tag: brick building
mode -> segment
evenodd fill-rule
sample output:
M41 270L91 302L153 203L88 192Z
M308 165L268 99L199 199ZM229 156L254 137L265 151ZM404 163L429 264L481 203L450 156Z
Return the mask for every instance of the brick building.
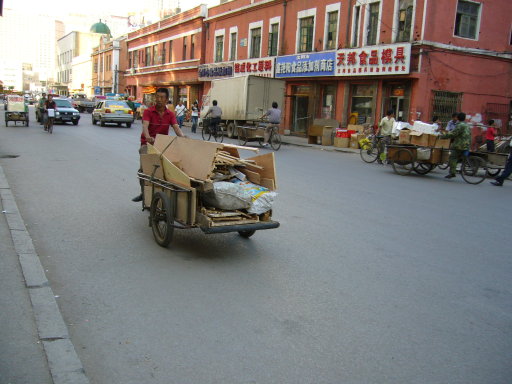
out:
M234 0L209 9L205 24L207 28L205 56L205 64L233 61L235 65L248 60L273 61L274 77L286 79L287 84L284 111L284 127L290 129L292 134L305 135L314 118L334 118L344 125L350 122L375 124L387 109L394 109L397 116L407 122L419 118L427 122L435 113L445 121L452 112L462 110L471 115L500 118L505 126L510 112L511 88L510 19L512 3L506 1L490 2L463 0L447 0L442 3L425 0L351 0L346 2L291 0L260 1L246 0ZM210 86L205 82L205 93Z
M152 96L158 87L164 87L170 89L170 98L175 104L180 99L189 104L202 96L202 84L198 79L198 67L203 59L205 31L203 27L203 20L207 12L206 4L197 7L170 17L128 34L127 47L128 69L125 73L126 85L126 91L137 98L151 101Z
M92 89L94 94L101 95L108 93L125 93L126 86L125 84L126 80L123 74L128 67L126 35L113 39L106 37L100 39L100 44L94 48L91 56L92 62Z

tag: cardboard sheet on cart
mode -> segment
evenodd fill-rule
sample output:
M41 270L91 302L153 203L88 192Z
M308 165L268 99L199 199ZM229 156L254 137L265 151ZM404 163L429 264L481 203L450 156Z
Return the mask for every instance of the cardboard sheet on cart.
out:
M255 184L257 184L269 189L269 190L273 191L277 189L277 179L275 167L275 162L274 151L269 153L248 158L248 160L254 160L255 163L259 168L249 166L239 171L247 175L248 180Z
M187 194L183 193L178 193L176 212L175 216L178 221L184 224L194 224L196 219L196 190L191 187L191 180L187 175L159 153L153 146L148 145L148 149L151 153L145 155L141 155L141 161L143 172L148 175L152 175L156 165L158 165L154 176L157 178L172 181L172 182L192 191L192 196L189 207ZM149 183L145 183L144 190L145 205L150 207L152 195L152 187ZM163 190L155 186L155 192Z
M211 175L214 168L214 162L217 152L223 148L223 144L204 141L165 135L157 135L154 144L154 148L188 176L200 180L208 180Z

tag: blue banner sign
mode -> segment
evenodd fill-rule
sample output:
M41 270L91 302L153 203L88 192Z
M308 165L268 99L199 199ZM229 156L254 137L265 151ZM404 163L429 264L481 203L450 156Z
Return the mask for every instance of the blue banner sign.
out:
M275 78L281 78L296 77L335 76L336 60L335 62L336 52L323 52L321 53L306 53L294 55L277 57L276 59L275 72Z
M233 62L229 62L225 63L216 63L199 65L198 72L198 79L202 81L209 81L215 79L233 77Z

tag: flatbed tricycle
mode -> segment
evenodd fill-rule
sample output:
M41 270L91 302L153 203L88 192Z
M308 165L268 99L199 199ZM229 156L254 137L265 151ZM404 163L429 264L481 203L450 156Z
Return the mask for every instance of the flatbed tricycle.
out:
M28 107L23 96L15 95L7 95L7 102L5 114L5 125L8 126L8 122L13 121L16 126L18 122L22 122L24 126L29 126L29 114Z
M215 189L214 183L219 180L227 180L230 176L228 168L235 168L251 181L269 191L276 190L276 181L273 152L248 159L240 159L238 152L239 146L162 135L158 135L154 145L148 145L148 154L141 155L141 163L142 171L137 174L143 186L142 210L149 210L149 225L152 229L155 240L160 246L167 247L172 240L174 229L186 229L199 228L206 234L237 232L243 237L249 238L258 230L278 228L280 223L272 219L272 209L262 212L254 212L249 209L222 209L211 205L204 197L211 194Z
M392 164L393 170L400 175L408 175L414 170L417 174L424 175L430 172L437 166L446 164L451 150L443 148L421 147L408 144L394 144L387 146L387 158ZM487 172L486 162L482 157L475 153L467 151L463 158L461 166L461 176L467 183L474 184L479 184L486 178Z

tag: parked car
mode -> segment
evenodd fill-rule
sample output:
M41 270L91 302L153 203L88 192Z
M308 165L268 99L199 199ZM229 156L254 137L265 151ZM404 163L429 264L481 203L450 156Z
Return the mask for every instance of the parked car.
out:
M55 113L55 117L54 122L71 122L75 125L77 125L80 119L79 111L74 108L71 103L67 98L55 98L54 101L56 102L57 110Z
M134 121L134 116L132 110L125 101L119 100L105 100L99 102L94 110L92 114L92 124L94 125L99 121L101 126L105 126L107 122L108 123L115 123L119 126L124 123L129 129Z

